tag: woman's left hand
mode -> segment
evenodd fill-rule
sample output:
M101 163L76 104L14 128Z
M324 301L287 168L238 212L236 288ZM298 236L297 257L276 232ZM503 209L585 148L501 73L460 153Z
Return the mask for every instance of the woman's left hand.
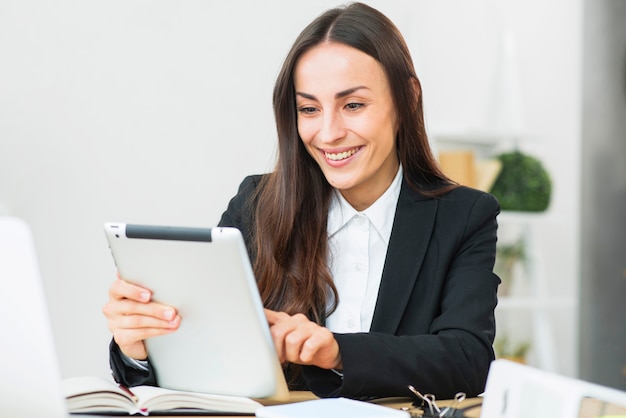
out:
M268 321L278 356L281 362L289 362L304 365L314 365L326 369L342 370L342 364L339 346L332 333L326 328L311 321L303 314L290 315L286 313L265 309L265 314Z

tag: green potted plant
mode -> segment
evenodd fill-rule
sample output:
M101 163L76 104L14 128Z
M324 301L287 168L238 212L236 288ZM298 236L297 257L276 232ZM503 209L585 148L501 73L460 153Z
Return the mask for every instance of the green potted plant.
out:
M511 152L503 153L496 157L501 163L501 169L490 191L499 201L502 210L536 212L545 211L549 206L552 188L550 176L538 159L516 150Z

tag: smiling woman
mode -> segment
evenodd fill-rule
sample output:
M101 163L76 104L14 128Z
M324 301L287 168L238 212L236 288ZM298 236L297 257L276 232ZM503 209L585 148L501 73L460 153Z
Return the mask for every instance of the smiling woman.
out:
M483 391L489 366L493 359L494 315L498 278L492 271L495 257L498 204L492 195L457 185L442 174L430 149L424 125L421 90L407 46L394 24L380 12L360 2L326 11L303 30L289 52L275 83L273 99L278 138L278 158L273 173L245 178L221 219L220 225L240 228L246 241L276 349L291 389L310 390L319 396L361 398L409 395L408 385L441 398L452 398L458 391L474 397ZM158 383L147 357L143 339L176 331L182 321L175 308L152 302L149 291L118 280L111 286L110 299L104 308L112 332L111 361L116 379L127 385Z
M301 56L295 68L294 77L298 115L297 123L300 137L310 155L316 160L326 179L356 210L364 210L377 200L390 185L399 168L395 139L397 132L397 117L388 82L381 64L365 53L341 43L326 42L310 50Z

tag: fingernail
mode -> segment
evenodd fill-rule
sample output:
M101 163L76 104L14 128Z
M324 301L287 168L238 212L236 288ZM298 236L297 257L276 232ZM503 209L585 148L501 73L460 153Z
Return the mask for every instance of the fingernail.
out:
M150 300L150 293L148 292L142 292L140 295L141 300L146 302Z
M174 317L174 311L168 309L163 312L163 315L164 319L168 320L172 320Z

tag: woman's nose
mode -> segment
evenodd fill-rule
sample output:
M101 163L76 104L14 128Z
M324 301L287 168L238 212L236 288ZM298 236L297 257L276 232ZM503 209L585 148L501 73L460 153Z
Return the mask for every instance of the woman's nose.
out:
M339 114L333 113L327 113L322 116L322 124L318 135L321 142L328 143L336 141L345 137L346 131L343 118Z

